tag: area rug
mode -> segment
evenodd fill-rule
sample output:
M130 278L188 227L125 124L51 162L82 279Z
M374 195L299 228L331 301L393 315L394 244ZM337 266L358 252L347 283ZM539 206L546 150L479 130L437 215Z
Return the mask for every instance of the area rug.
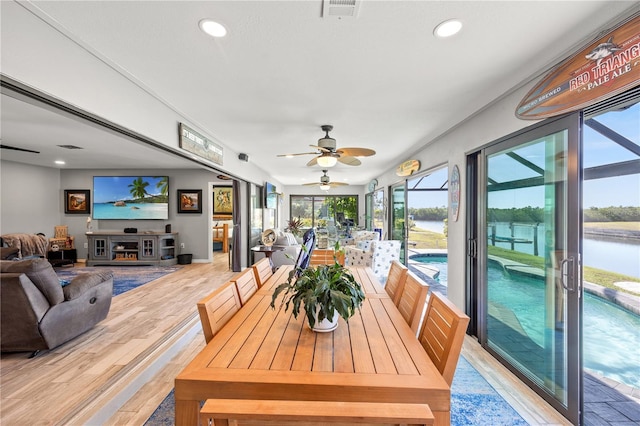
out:
M96 271L102 272L109 271L113 273L114 280L113 293L113 297L130 290L178 270L183 266L95 266L91 267L81 267L65 269L63 268L55 268L59 279L69 281L80 273Z
M461 355L457 368L452 386L451 407L451 426L469 426L473 425L484 426L490 425L495 426L524 426L529 425ZM146 422L144 426L162 426L174 424L174 393L173 389Z

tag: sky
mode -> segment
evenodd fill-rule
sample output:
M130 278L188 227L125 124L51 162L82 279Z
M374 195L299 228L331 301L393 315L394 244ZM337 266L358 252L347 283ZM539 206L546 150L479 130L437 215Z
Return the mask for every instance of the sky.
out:
M640 206L640 174L590 180L583 182L583 207ZM585 125L583 139L583 164L585 168L626 161L640 159L637 155L606 138ZM622 111L608 112L594 118L636 144L640 144L640 102ZM491 192L489 196L489 206L499 208L540 207L544 207L544 188L541 186L523 189ZM490 160L490 176L499 182L536 176L536 173L502 154ZM409 192L409 207L439 207L448 205L447 192ZM517 153L540 167L544 167L544 144L536 143L518 148ZM432 173L429 177L422 180L420 187L439 187L447 178L447 167Z
M115 177L94 176L93 192L92 196L95 203L102 203L117 200L124 200L132 198L129 186L137 177L126 176ZM152 195L160 194L160 192L156 185L163 177L154 177L142 176L143 180L149 183L145 190Z

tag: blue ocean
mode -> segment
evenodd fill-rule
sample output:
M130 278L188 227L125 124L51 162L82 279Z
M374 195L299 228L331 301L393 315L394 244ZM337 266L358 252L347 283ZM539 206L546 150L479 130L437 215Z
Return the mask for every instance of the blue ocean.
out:
M114 206L113 203L94 203L93 219L100 219L168 219L168 203L137 203L124 206Z

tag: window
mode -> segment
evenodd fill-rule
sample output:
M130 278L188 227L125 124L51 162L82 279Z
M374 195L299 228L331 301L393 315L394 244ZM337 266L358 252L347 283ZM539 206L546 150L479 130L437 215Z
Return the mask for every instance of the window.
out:
M291 218L300 218L303 222L303 227L308 228L312 227L321 228L333 225L341 225L345 224L354 225L358 225L358 196L313 196L309 195L301 196L292 195L290 198L290 214Z

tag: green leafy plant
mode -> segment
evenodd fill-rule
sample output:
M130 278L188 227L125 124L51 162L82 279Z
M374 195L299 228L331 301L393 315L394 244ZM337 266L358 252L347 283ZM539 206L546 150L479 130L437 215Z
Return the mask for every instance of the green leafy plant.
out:
M284 296L281 303L285 305L285 312L291 304L293 316L297 318L302 304L306 313L307 319L311 328L315 327L316 319L316 309L318 322L325 319L332 320L336 312L346 321L359 309L365 297L361 286L347 269L335 261L333 265L320 265L304 269L298 268L291 271L286 282L277 286L272 296L271 307L275 309L275 303L279 295L284 292Z

